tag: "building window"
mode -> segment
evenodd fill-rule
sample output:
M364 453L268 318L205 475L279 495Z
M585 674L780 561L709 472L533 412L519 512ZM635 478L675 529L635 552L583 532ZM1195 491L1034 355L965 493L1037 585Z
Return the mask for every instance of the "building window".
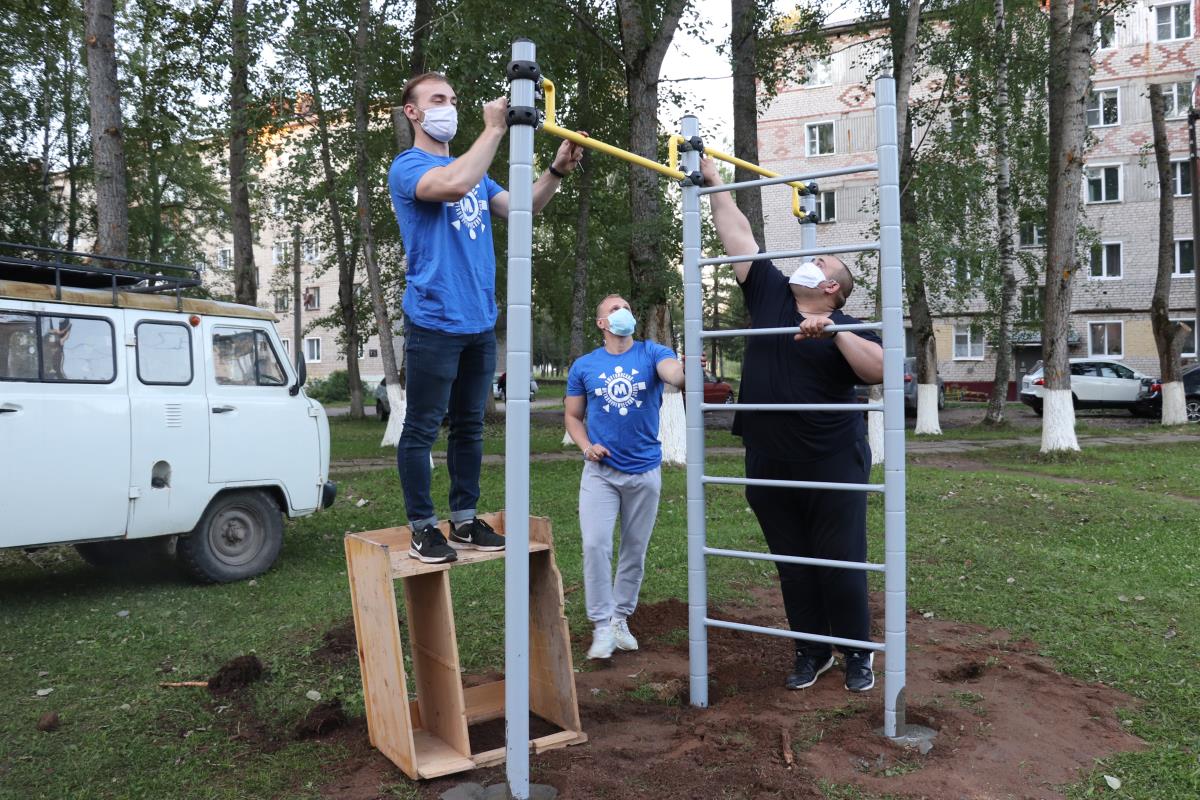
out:
M287 291L274 293L274 309L276 313L288 313L291 309L290 295Z
M1122 247L1121 243L1104 242L1095 244L1091 247L1089 278L1099 280L1113 280L1122 278Z
M1194 260L1193 239L1179 239L1175 241L1175 257L1174 276L1182 276L1194 274L1195 264Z
M1189 197L1192 191L1191 166L1188 160L1172 161L1172 171L1173 193L1175 197Z
M1095 322L1089 323L1089 356L1103 356L1120 358L1123 354L1123 322Z
M982 360L984 347L982 328L976 322L967 324L956 324L954 330L954 360Z
M1087 203L1102 203L1119 202L1121 198L1122 170L1120 165L1107 165L1085 168L1085 174L1087 189Z
M1104 17L1097 22L1096 27L1096 36L1099 50L1108 50L1116 47L1116 33L1115 18L1110 15Z
M314 263L319 260L321 255L319 242L314 238L305 238L302 244L302 256L304 261L308 263Z
M1192 87L1189 82L1173 82L1162 85L1165 107L1165 117L1169 119L1185 118L1191 109L1191 101Z
M1032 248L1044 246L1046 239L1047 232L1046 225L1031 221L1021 223L1019 227L1019 246L1022 248Z
M214 257L214 266L218 269L227 270L231 268L232 264L232 250L229 248L218 249Z
M1086 113L1088 127L1103 127L1116 125L1120 123L1119 102L1119 88L1114 88L1093 90L1089 95Z
M281 339L284 352L286 355L290 356L290 339L286 338Z
M816 204L817 221L821 223L836 222L836 191L823 191L819 193Z
M272 247L273 264L277 266L289 264L291 260L290 255L290 245L286 242L275 242Z
M1192 38L1191 22L1192 2L1174 4L1158 6L1156 10L1156 37L1157 41L1165 41Z
M320 287L309 287L305 289L303 297L303 304L304 310L311 311L320 309Z
M1190 339L1185 340L1180 355L1183 357L1196 357L1197 353L1197 341L1196 320L1193 318L1172 318L1170 321L1188 326L1192 329Z
M1034 285L1021 287L1020 306L1020 319L1025 322L1040 322L1042 318L1042 287Z
M306 338L304 341L304 355L306 363L315 363L321 361L321 338Z
M831 59L828 57L819 59L815 59L807 64L804 86L809 88L832 85L832 76Z
M806 136L806 155L811 156L827 155L835 153L834 138L834 122L811 123L805 126Z

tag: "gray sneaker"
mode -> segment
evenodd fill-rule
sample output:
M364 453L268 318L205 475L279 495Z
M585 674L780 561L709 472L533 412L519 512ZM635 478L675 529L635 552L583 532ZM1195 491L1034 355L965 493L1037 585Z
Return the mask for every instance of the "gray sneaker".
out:
M499 551L505 549L505 537L501 536L485 522L477 518L473 519L460 525L451 524L451 532L449 540L449 546L457 550L472 549L483 551Z
M422 528L412 532L409 556L425 563L443 563L457 561L457 555L456 551L448 546L440 530L435 525L427 525Z

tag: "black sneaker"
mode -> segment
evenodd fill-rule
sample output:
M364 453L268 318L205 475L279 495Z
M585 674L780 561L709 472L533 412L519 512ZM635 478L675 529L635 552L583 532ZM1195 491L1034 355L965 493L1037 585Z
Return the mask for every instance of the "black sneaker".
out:
M482 551L499 551L505 549L505 538L497 533L486 522L474 517L470 522L459 525L451 524L451 532L449 540L450 547L457 549L474 549Z
M433 525L428 525L412 532L409 556L425 563L442 563L457 561L457 552L446 544L446 540L439 529Z
M875 684L875 678L873 670L874 651L853 651L845 655L845 688L852 692L864 692L873 688Z
M784 686L790 690L798 690L810 687L817 681L818 677L833 666L835 662L834 655L830 653L824 658L798 651L795 658L795 664L793 672L788 675Z

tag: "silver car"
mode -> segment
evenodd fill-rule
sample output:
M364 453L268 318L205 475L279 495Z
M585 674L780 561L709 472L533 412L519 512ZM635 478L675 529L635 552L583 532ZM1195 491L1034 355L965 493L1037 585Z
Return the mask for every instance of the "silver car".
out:
M1078 409L1095 408L1125 408L1135 414L1153 383L1152 379L1118 362L1106 359L1086 358L1075 358L1070 360L1072 398L1074 407ZM1045 381L1041 362L1022 378L1019 399L1040 416L1043 412Z

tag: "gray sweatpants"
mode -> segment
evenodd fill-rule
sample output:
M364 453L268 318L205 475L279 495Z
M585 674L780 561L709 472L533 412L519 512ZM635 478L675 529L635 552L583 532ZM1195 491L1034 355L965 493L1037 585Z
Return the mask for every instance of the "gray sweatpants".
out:
M588 618L594 623L605 622L614 617L627 618L635 611L644 574L644 561L656 518L661 490L661 469L657 468L641 474L628 474L596 462L585 461L580 485L579 508L582 537L584 584ZM621 522L621 537L615 581L612 572L613 532L619 514Z

